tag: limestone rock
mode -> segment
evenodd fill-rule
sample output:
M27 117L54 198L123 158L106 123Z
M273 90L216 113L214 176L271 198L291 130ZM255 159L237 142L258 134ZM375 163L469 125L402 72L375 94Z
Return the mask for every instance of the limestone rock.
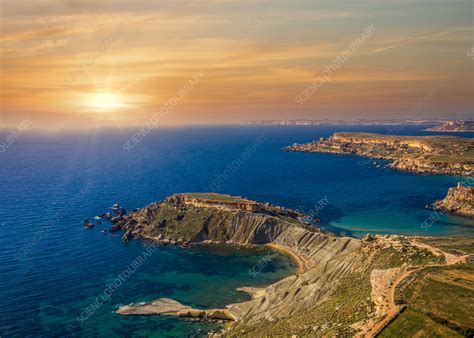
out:
M434 207L437 210L441 210L447 212L458 214L464 216L470 217L474 217L474 187L467 187L462 185L462 183L458 183L458 186L454 188L450 188L447 195L443 200L439 200L435 202Z

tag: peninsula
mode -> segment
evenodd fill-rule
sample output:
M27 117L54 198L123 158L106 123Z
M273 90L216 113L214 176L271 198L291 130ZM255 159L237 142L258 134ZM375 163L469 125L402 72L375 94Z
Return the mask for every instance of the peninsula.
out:
M344 120L336 119L321 119L317 120L307 119L289 119L287 120L260 120L247 122L251 125L267 125L290 126L325 126L329 125L358 126L390 126L413 125L417 126L422 125L431 125L440 121L413 119L348 119Z
M419 173L460 175L468 176L474 173L474 139L451 136L398 136L368 133L348 132L338 132L327 138L321 138L317 141L301 144L296 143L286 148L290 151L316 152L355 155L376 159L382 159L391 161L389 167L401 170Z
M447 121L437 126L425 129L427 130L425 131L440 132L474 132L474 121L466 121L460 120L462 121Z
M196 309L171 299L161 298L147 303L122 306L116 312L122 315L164 315L223 320L229 323L226 329L215 334L221 336L314 335L320 336L351 335L379 335L407 334L473 335L474 331L474 289L473 284L474 276L472 260L474 239L454 239L423 237L383 236L368 235L362 240L334 235L306 222L307 217L299 212L266 203L257 202L240 197L210 193L187 193L174 195L164 200L122 216L115 224L124 231L124 240L141 239L154 240L160 243L190 245L219 242L237 245L273 245L275 249L280 248L302 263L303 268L299 273L261 289L241 288L251 294L251 299L241 303L231 304L221 309ZM461 301L465 305L457 307Z

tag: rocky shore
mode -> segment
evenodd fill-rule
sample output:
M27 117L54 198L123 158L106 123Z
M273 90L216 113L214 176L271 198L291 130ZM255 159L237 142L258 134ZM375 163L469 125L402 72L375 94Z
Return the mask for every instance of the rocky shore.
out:
M450 136L399 136L365 133L339 132L327 138L321 138L317 141L301 144L293 144L285 149L291 151L314 152L353 155L357 155L373 159L382 159L392 161L388 166L395 169L419 173L440 174L458 175L467 176L474 173L474 139Z
M427 245L428 238L413 238L401 236L367 236L361 240L333 235L306 223L304 215L298 212L266 203L255 202L239 197L210 194L178 194L123 216L119 223L121 229L125 232L124 239L153 239L163 243L184 243L191 244L215 242L245 245L269 245L300 259L303 267L300 272L262 289L240 288L251 294L252 298L242 303L230 304L221 309L194 309L173 300L160 298L152 302L122 306L116 312L122 315L168 315L231 322L222 332L212 333L216 336L255 336L284 335L337 336L372 335L381 331L392 322L410 302L402 306L394 303L395 288L408 277L416 279L416 273L432 266L440 268L454 264L465 264L467 257L463 252L474 244L474 240L464 239L431 240ZM449 294L447 301L456 303L460 300ZM459 328L471 332L468 324ZM455 254L444 252L453 247ZM442 318L446 322L453 320Z
M446 197L442 200L436 201L434 205L434 209L461 215L468 217L474 218L474 187L469 187L463 186L461 182L456 186L458 187L450 188Z
M140 304L132 304L120 307L117 311L118 314L123 315L168 315L181 317L196 318L227 321L234 321L235 319L227 309L209 309L203 310L195 309L189 306L184 305L174 300L166 298L161 298L153 301Z
M330 261L347 253L359 246L359 241L353 238L334 236L305 222L306 216L296 211L264 203L260 203L229 195L188 193L174 195L161 202L155 203L126 215L121 223L125 240L136 239L154 240L163 244L184 244L189 245L207 243L224 243L242 245L266 245L289 255L298 263L300 275L317 265L324 266L331 272L335 268ZM260 297L258 301L260 310L251 305L236 304L220 310L229 312L236 321L246 318L257 318L262 315L255 313L266 308L270 313L278 309L271 310L270 304L282 302L281 294L265 294L265 301ZM158 309L156 313L163 312L156 303L151 308L149 304L135 305L119 309L118 314L137 314L143 306L145 313L153 309ZM295 293L290 298L294 297L303 301L312 291L304 286L304 291ZM301 284L309 284L302 280Z
M173 244L184 245L222 243L237 245L266 245L292 256L298 264L301 270L305 270L313 266L314 254L304 247L315 240L319 240L331 235L307 222L307 216L296 211L265 203L261 203L234 196L210 193L186 193L174 195L161 202L155 203L136 211L130 213L124 217L120 225L124 232L124 239L129 240L133 238L153 240L163 244ZM304 241L300 242L303 237Z

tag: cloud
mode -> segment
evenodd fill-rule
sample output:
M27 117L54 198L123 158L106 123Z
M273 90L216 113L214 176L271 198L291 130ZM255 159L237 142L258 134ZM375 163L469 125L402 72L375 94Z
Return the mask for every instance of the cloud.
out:
M398 45L391 45L389 46L388 46L376 49L371 51L373 53L377 53L388 50L398 47Z
M471 36L474 32L474 27L451 27L444 30L425 33L413 34L415 35L402 36L385 41L384 44L389 46L382 47L373 51L374 53L381 51L405 45L445 45L450 44L448 45L458 44L471 41Z
M428 86L446 87L446 97L460 105L473 101L465 94L472 84L472 76L468 71L471 60L465 52L472 47L469 7L456 0L449 3L407 0L366 0L342 2L327 0L201 0L133 0L0 0L2 14L0 44L0 99L5 107L25 110L38 109L52 113L43 115L45 120L66 119L67 114L77 113L77 104L85 94L100 90L123 95L134 109L119 113L132 120L141 111L150 113L171 96L196 71L205 72L205 79L180 105L176 112L176 119L216 111L214 118L228 120L227 112L234 110L236 118L248 112L281 113L283 118L294 111L294 94L304 85L311 81L347 47L364 27L374 22L377 31L368 43L354 55L306 109L320 109L317 104L326 103L325 109L336 112L343 105L342 113L379 108L370 104L375 101L393 111ZM112 42L88 65L70 88L65 89L60 85L89 55L94 54L107 38ZM129 25L121 25L124 15L140 12L140 16ZM265 2L271 7L267 10L259 10ZM188 115L179 117L182 108ZM359 107L350 107L356 99ZM68 112L56 116L52 112Z
M48 39L42 41L38 44L32 46L26 47L20 47L22 48L16 47L17 48L8 47L0 48L0 52L7 54L7 52L11 56L22 56L22 57L42 52L59 47L65 46L69 44L69 39Z
M35 30L19 31L8 34L0 38L0 42L11 41L15 41L31 39L45 37L61 35L69 34L72 31L61 27L57 27L55 28L37 29Z

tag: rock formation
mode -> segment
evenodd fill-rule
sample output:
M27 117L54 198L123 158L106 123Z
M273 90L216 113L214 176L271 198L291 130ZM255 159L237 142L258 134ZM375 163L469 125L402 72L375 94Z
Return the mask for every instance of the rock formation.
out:
M196 243L211 242L230 243L246 245L254 245L271 244L280 245L295 252L311 265L322 260L315 257L316 253L313 249L316 244L328 241L328 234L306 222L306 216L296 211L264 203L260 203L239 197L210 193L188 193L174 195L161 202L155 203L124 216L121 226L128 238L134 238L151 239L167 243ZM339 238L327 246L336 251L350 246L356 240L349 238Z
M265 299L260 298L255 301L229 306L230 314L240 320L253 320L270 316L284 316L310 305L336 280L347 273L354 263L354 259L347 259L347 254L360 246L358 239L346 237L336 237L304 222L305 217L298 212L269 204L259 203L235 196L210 194L182 194L174 195L161 202L152 204L126 216L123 228L126 234L130 233L133 238L152 239L162 243L182 241L188 243L201 243L218 242L245 245L260 245L269 244L285 249L303 264L305 270L316 267L317 274L322 273L323 277L313 281L310 275L293 276L272 286L270 292L266 293ZM300 304L290 310L287 304L290 299ZM291 285L292 291L288 295L287 290ZM133 307L133 312L138 308ZM129 312L122 309L123 313ZM176 215L182 216L176 219Z
M474 132L474 121L465 121L461 120L459 121L447 121L438 126L433 127L431 128L427 128L426 131L441 132Z
M184 305L174 300L165 298L162 298L149 302L138 304L132 304L120 307L117 311L118 314L125 315L172 315L182 317L201 318L219 320L227 320L234 321L235 319L227 309L208 309L204 310L194 309L192 307Z
M474 139L450 136L399 136L365 133L340 132L333 135L328 138L320 138L320 140L302 144L294 144L288 147L287 150L294 151L330 153L338 154L357 155L375 159L391 160L389 167L397 169L419 173L463 175L468 176L474 172Z
M474 217L474 187L469 187L463 186L461 182L459 182L457 187L453 188L450 188L447 195L443 200L439 200L435 202L434 207L437 210L441 210L447 212L458 214L464 216L470 217Z
M304 270L299 274L288 277L263 289L245 288L253 297L247 301L229 305L225 308L208 310L194 309L173 300L161 298L151 302L120 307L117 312L123 315L151 315L156 314L230 321L232 325L217 336L265 336L270 334L287 335L371 335L384 329L404 308L394 303L394 290L405 278L432 266L441 267L465 262L467 256L456 256L424 243L424 239L399 236L380 236L368 235L362 240L332 235L304 222L305 217L298 212L264 203L260 203L233 196L213 194L179 194L124 216L123 230L134 238L152 239L162 243L198 243L221 242L245 245L271 245L284 250L304 263ZM463 246L471 248L473 240L458 241L450 239L441 243L443 246L456 244L456 253L462 252ZM470 327L463 327L469 333Z

